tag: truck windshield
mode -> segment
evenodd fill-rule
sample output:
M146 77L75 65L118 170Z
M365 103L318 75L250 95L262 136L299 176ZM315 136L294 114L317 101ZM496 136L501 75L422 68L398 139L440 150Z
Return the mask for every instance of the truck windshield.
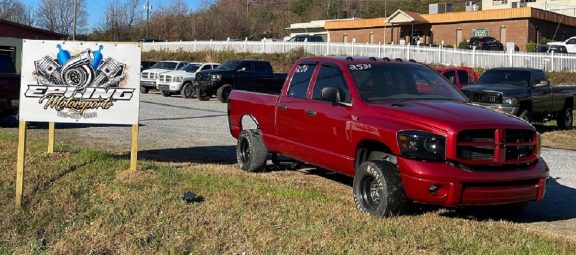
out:
M218 69L223 70L236 70L237 68L241 63L241 61L226 61L218 67Z
M177 64L176 62L158 62L152 66L153 69L157 69L174 70L176 68Z
M531 75L530 71L510 70L489 70L483 74L477 83L480 84L486 84L507 85L528 87L530 84Z
M464 95L451 85L440 75L436 72L424 66L414 65L407 66L402 64L351 64L349 68L357 88L363 101L370 103L389 102L408 100L447 100L464 102L468 101Z
M188 64L184 66L179 69L180 70L188 72L194 72L201 66L198 64Z

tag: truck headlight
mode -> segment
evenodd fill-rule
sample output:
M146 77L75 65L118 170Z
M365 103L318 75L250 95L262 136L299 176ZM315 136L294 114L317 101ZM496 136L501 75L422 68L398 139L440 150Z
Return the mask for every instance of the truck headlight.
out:
M515 105L517 104L517 100L515 98L507 97L503 97L503 99L502 99L504 104L511 105Z
M539 133L537 133L537 154L539 158L541 155L542 147L542 143L541 134Z
M211 76L211 80L214 81L218 81L222 79L222 75L220 74L212 74Z
M174 77L174 81L177 82L182 82L183 81L183 77Z
M412 159L433 160L445 160L445 137L431 133L422 131L402 131L397 134L398 143L400 150L401 156Z

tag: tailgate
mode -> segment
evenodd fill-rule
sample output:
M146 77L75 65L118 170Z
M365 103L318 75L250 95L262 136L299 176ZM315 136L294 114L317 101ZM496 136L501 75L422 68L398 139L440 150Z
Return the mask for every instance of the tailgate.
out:
M233 137L238 138L240 133L242 130L242 120L245 116L249 121L250 117L256 121L263 134L274 134L275 114L276 103L278 99L278 95L238 90L233 90L230 95L228 105L228 111L229 127Z

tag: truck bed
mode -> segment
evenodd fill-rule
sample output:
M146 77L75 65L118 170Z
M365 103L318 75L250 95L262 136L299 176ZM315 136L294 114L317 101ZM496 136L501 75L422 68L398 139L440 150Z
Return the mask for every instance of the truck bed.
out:
M274 121L276 112L275 107L279 97L280 96L266 93L238 90L233 90L230 95L229 103L229 124L232 136L238 138L242 129L242 124L247 125L242 120L245 113L249 113L257 119L266 120L272 120L262 123L258 123L259 127L263 132L265 141L267 140L266 135L275 134L274 125L275 125ZM234 107L230 107L230 106L234 105Z

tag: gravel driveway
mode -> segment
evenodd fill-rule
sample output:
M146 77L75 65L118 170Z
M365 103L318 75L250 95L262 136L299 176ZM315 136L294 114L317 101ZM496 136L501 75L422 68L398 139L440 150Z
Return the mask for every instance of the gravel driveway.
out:
M140 136L140 153L138 157L153 160L175 162L210 163L218 163L231 164L235 163L235 148L236 140L229 134L227 118L227 105L218 102L214 99L204 102L176 97L163 97L158 94L141 95L140 116L141 121ZM576 152L572 151L544 148L543 155L551 170L547 193L543 202L531 204L523 215L504 219L516 222L529 223L539 227L549 228L555 231L563 229L572 233L576 232ZM82 145L100 146L102 144L109 144L128 150L130 142L130 128L118 126L97 125L85 126L57 124L57 135L71 134L83 137L77 141Z

